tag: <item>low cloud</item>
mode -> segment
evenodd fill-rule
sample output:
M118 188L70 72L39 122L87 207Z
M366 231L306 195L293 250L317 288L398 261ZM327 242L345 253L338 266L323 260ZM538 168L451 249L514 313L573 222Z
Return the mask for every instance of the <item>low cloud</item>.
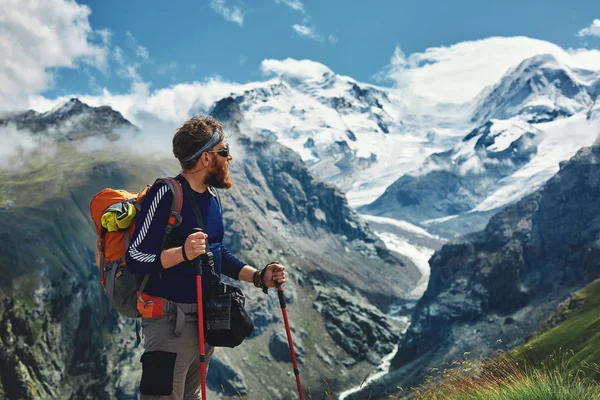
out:
M56 154L56 146L54 140L50 136L37 135L27 131L21 130L17 130L16 126L9 124L9 125L0 127L0 170L4 170L15 171L19 170L28 164L30 160L34 159L38 162L43 162L52 159Z
M241 8L237 6L228 6L225 4L225 0L211 0L210 7L217 13L224 17L227 21L231 22L236 23L241 26L243 26L244 17Z
M46 90L52 86L54 78L52 70L56 68L76 68L82 64L92 66L100 70L107 70L108 46L110 39L110 32L106 30L94 31L91 27L88 18L91 12L87 6L66 0L49 0L45 1L27 0L4 0L2 6L2 15L0 19L0 54L4 55L0 60L0 109L15 108L22 106L28 96Z
M590 26L580 30L577 35L577 36L582 37L591 36L600 37L600 19L595 19Z
M323 64L309 60L298 60L290 58L284 60L266 59L261 64L261 70L264 75L269 76L275 75L291 83L297 83L313 81L318 81L329 78L334 75L333 71Z
M151 91L148 84L142 82L132 85L129 93L121 94L112 93L105 89L99 95L72 94L54 99L48 99L42 96L32 96L27 107L40 112L44 112L66 102L72 97L77 97L83 102L91 106L96 106L108 105L117 111L121 112L124 117L139 127L145 127L154 124L164 127L174 127L188 118L193 114L207 113L215 102L234 93L243 93L249 86L217 79L210 79L203 82L184 83L175 85L167 88Z

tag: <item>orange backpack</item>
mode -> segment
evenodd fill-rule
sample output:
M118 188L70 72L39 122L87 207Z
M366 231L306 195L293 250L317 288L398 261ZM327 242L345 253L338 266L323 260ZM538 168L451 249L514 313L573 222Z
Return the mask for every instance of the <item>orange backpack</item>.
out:
M138 294L143 292L150 275L142 276L128 272L125 264L126 254L130 241L135 229L135 219L128 227L114 231L108 231L102 224L102 218L104 214L117 206L134 206L138 212L150 187L149 185L138 193L129 192L124 190L106 188L95 195L90 203L90 212L98 237L96 247L96 261L101 285L100 290L100 308L103 319L104 313L103 289L108 298L110 312L114 308L121 314L130 318L137 318L142 316L137 307ZM173 193L173 200L171 206L171 215L165 228L165 232L162 243L164 248L172 230L181 223L182 191L180 183L172 178L156 179L154 184L165 183Z

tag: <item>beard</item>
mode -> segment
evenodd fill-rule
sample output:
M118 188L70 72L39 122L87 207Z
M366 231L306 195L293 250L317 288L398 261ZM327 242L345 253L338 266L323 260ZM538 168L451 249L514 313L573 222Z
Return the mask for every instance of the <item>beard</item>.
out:
M215 165L207 176L205 182L209 186L219 189L228 189L232 187L228 165L228 163L225 163L221 166Z

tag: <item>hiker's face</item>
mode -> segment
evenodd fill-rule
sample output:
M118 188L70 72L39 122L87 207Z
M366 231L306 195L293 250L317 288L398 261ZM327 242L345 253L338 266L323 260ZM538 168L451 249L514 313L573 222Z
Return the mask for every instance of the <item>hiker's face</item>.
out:
M232 159L231 153L224 157L223 155L225 151L218 152L221 150L228 147L227 141L225 139L213 148L213 152L209 153L210 161L209 169L206 180L207 185L217 188L228 189L233 185L230 179L229 166Z

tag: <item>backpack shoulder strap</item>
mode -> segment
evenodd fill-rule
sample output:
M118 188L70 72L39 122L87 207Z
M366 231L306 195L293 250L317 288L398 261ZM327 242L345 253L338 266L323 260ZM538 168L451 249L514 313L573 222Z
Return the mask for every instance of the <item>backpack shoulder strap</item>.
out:
M154 184L161 183L165 183L169 188L173 194L173 197L171 207L171 212L166 226L165 231L162 242L161 249L165 246L173 229L181 224L182 220L181 213L183 198L181 185L176 179L169 177L157 179Z
M222 214L222 206L220 196L217 189L213 187L208 187L208 189L210 193L217 201L219 208L219 209Z
M182 221L181 212L183 199L182 198L182 189L180 184L176 179L169 177L157 179L152 186L153 186L159 183L163 183L167 185L173 194L173 197L171 205L171 212L165 230L161 244L161 251L166 245L171 233L174 228L180 225ZM139 292L143 293L151 274L146 274L139 286ZM138 337L138 344L139 342L139 335Z

